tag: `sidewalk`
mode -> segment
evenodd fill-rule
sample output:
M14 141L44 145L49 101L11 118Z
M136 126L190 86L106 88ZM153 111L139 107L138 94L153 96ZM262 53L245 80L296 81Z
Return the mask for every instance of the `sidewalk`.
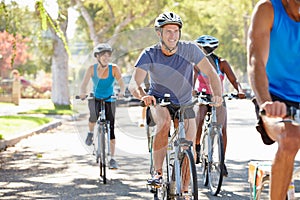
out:
M51 99L22 99L21 97L19 104L20 105L16 105L11 103L0 103L0 116L11 115L16 115L20 112L24 112L29 110L33 110L38 108L41 106L46 105L53 102L51 102Z
M8 147L13 146L19 142L19 141L32 135L41 133L46 132L51 129L55 128L61 125L62 125L62 121L67 119L63 116L53 116L54 120L53 121L39 127L33 129L25 130L22 132L18 134L14 134L12 138L8 138L4 140L0 140L0 151L4 150ZM42 106L52 103L50 99L20 99L20 101L19 105L12 104L6 103L0 103L0 116L14 115L18 115L18 113L27 111L37 109Z

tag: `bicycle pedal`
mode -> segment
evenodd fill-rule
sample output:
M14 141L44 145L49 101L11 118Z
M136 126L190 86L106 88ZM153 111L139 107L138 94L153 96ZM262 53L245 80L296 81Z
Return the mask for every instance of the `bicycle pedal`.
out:
M150 188L148 184L147 186L147 190L148 189L150 193L152 193L156 194L157 190L158 189L150 186Z
M161 187L163 185L161 184L151 183L147 183L147 186L150 186L152 190L153 189L157 189Z

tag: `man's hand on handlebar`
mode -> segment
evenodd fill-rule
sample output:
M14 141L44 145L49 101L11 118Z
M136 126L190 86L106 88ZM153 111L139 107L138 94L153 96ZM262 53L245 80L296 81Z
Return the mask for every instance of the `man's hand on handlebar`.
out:
M279 117L284 118L286 116L287 112L286 113L287 109L285 103L277 101L271 102L273 101L265 101L260 107L262 108L260 109L265 111L265 115L269 117Z
M140 99L143 101L145 106L156 105L156 101L155 97L150 95L145 95L147 96L144 96Z

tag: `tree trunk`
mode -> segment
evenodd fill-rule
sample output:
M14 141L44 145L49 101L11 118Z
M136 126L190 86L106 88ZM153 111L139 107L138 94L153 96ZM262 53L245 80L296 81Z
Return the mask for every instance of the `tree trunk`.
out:
M68 61L69 57L63 42L57 35L58 34L53 33L53 46L54 53L52 57L52 67L51 65L52 73L52 90L51 97L54 104L56 108L65 108L70 109L70 95L69 91L68 70ZM61 25L60 23L61 30L66 38L67 38L66 33L68 20L61 20ZM53 28L52 31L53 32Z
M52 67L51 65L52 71L52 100L55 106L70 106L70 96L69 92L68 75L68 55L66 51L63 43L60 38L58 38L55 34L54 49L54 54L52 58Z

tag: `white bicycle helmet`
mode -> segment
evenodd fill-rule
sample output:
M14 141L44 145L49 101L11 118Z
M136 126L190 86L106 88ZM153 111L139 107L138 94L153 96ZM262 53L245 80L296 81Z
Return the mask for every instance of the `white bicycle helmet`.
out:
M157 30L165 25L170 24L175 24L179 26L179 28L182 28L182 24L183 24L181 19L180 16L173 12L165 12L161 14L156 18L155 23L155 29Z
M107 43L101 43L99 44L95 47L93 51L94 57L96 57L96 55L100 53L105 51L112 52L112 47Z
M218 39L212 36L208 35L203 35L201 36L197 39L194 41L206 51L207 55L211 54L216 48L218 48L219 43Z

